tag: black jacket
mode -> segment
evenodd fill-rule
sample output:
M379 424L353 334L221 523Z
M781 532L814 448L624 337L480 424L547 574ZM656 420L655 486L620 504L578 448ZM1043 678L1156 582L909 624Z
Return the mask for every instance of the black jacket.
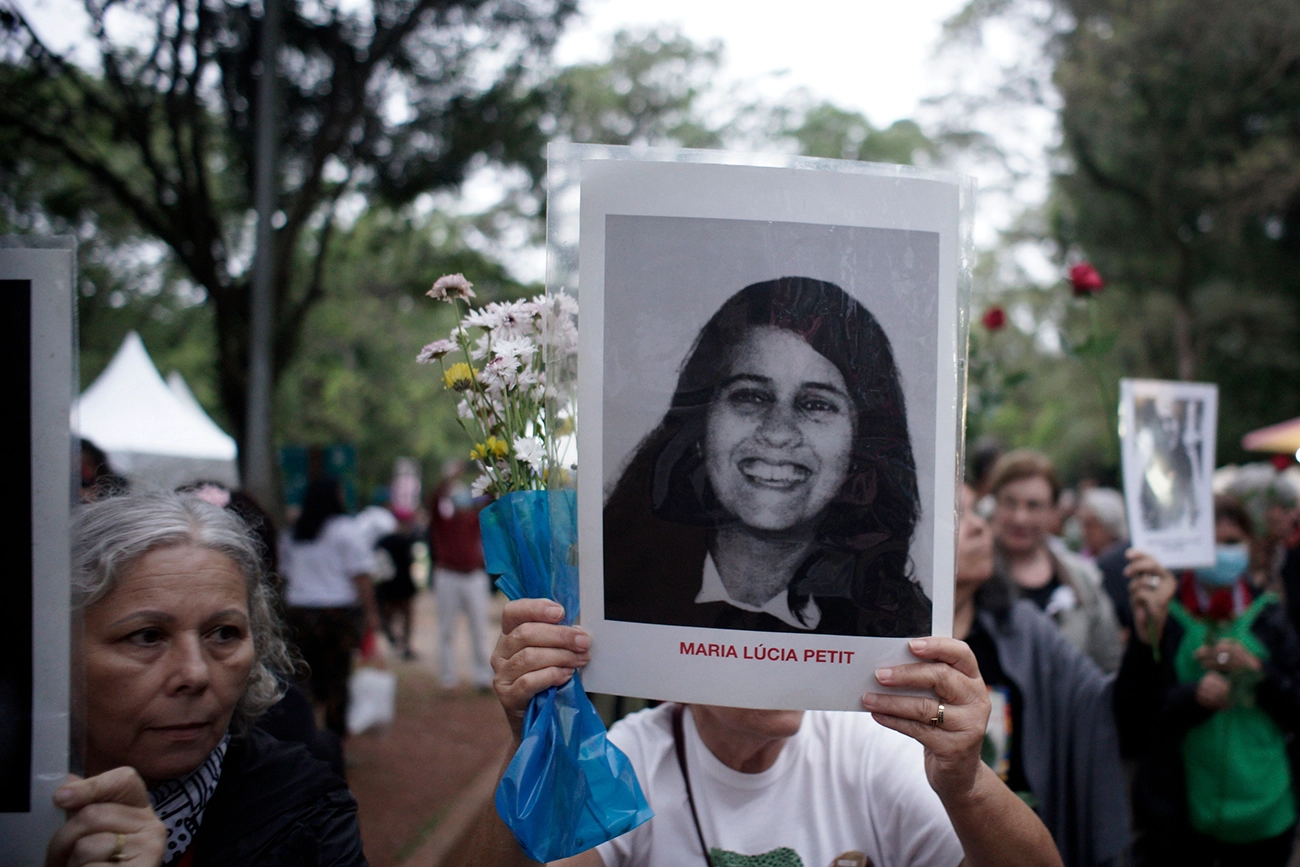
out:
M357 805L345 782L323 762L311 756L303 745L283 743L257 729L231 740L219 782L205 810L195 843L194 867L325 867L366 867L356 816Z
M1115 685L1114 702L1123 756L1139 760L1134 785L1134 809L1140 824L1159 832L1184 834L1187 824L1182 751L1183 738L1191 728L1208 720L1214 714L1195 701L1197 682L1179 683L1173 663L1185 635L1182 626L1171 616L1166 621L1160 646L1161 658L1157 662L1150 647L1135 637L1130 640ZM1300 729L1300 643L1281 605L1273 604L1262 609L1250 630L1269 651L1269 659L1263 662L1263 678L1256 690L1256 703L1289 735Z

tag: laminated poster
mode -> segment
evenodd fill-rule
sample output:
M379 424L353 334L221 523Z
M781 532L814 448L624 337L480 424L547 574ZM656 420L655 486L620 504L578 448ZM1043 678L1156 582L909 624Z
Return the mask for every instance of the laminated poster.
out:
M956 500L962 428L971 183L957 175L841 161L747 157L695 151L649 151L575 146L552 153L551 291L571 291L575 273L581 301L577 428L581 623L593 636L593 656L583 680L589 690L658 699L765 708L858 709L878 666L911 661L908 637L951 634ZM576 253L561 224L565 205L578 211ZM576 198L560 191L565 176L580 189Z
M2 526L8 567L0 589L0 865L43 864L46 844L65 819L50 800L56 788L65 782L69 766L69 516L73 501L73 454L69 418L75 375L74 334L75 238L0 238L0 304L6 339L0 344L6 376L0 398L9 417L8 436L16 445L7 472L8 491L13 510Z
M1155 380L1121 379L1120 416L1123 479L1132 547L1150 554L1168 569L1207 567L1215 562L1212 476L1215 466L1218 388L1215 384Z

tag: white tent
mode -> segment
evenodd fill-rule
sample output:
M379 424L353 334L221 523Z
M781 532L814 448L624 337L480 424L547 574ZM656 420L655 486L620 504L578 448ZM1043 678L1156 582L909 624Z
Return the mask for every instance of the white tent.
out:
M208 417L176 371L165 383L151 360L137 332L129 333L111 362L73 406L73 428L106 452L113 469L137 483L168 488L200 479L218 481L233 487L238 485L236 442Z

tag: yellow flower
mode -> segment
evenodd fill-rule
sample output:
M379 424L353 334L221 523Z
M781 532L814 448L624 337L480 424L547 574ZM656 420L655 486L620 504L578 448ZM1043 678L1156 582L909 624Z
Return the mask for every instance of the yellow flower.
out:
M492 453L496 458L505 458L509 452L509 447L507 442L494 436L489 436L486 443L486 449Z
M459 391L465 391L471 387L477 371L465 362L458 362L446 370L444 374L444 380L447 388Z
M470 452L470 459L486 462L489 455L497 459L506 457L509 451L509 447L506 441L495 436L488 436L486 443L477 443Z

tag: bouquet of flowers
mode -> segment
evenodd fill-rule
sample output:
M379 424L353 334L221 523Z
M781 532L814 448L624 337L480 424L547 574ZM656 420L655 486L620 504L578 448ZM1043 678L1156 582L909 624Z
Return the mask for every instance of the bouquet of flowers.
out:
M484 471L471 488L476 497L566 485L569 480L568 468L560 467L561 442L573 432L571 405L563 400L560 385L572 381L577 351L577 302L564 293L509 302L492 302L478 309L469 309L468 301L475 297L471 283L461 274L440 276L427 295L452 304L464 301L467 308L448 337L426 345L417 356L417 363L440 365L445 387L461 395L457 405L458 421L475 443L469 455ZM548 406L557 407L553 423L548 424Z
M469 309L473 286L461 273L439 277L428 295L452 304L464 301L465 309L449 337L424 346L416 361L439 364L446 387L458 395L458 421L474 442L470 455L484 470L471 491L497 499L480 513L486 568L509 599L549 597L564 606L563 625L573 625L579 612L576 498L571 486L573 465L563 466L573 428L572 402L567 397L576 372L578 304L569 296L560 294ZM522 741L496 792L497 810L530 859L543 863L570 857L634 828L652 816L627 757L606 739L606 731L575 674L567 683L534 696L525 717Z

